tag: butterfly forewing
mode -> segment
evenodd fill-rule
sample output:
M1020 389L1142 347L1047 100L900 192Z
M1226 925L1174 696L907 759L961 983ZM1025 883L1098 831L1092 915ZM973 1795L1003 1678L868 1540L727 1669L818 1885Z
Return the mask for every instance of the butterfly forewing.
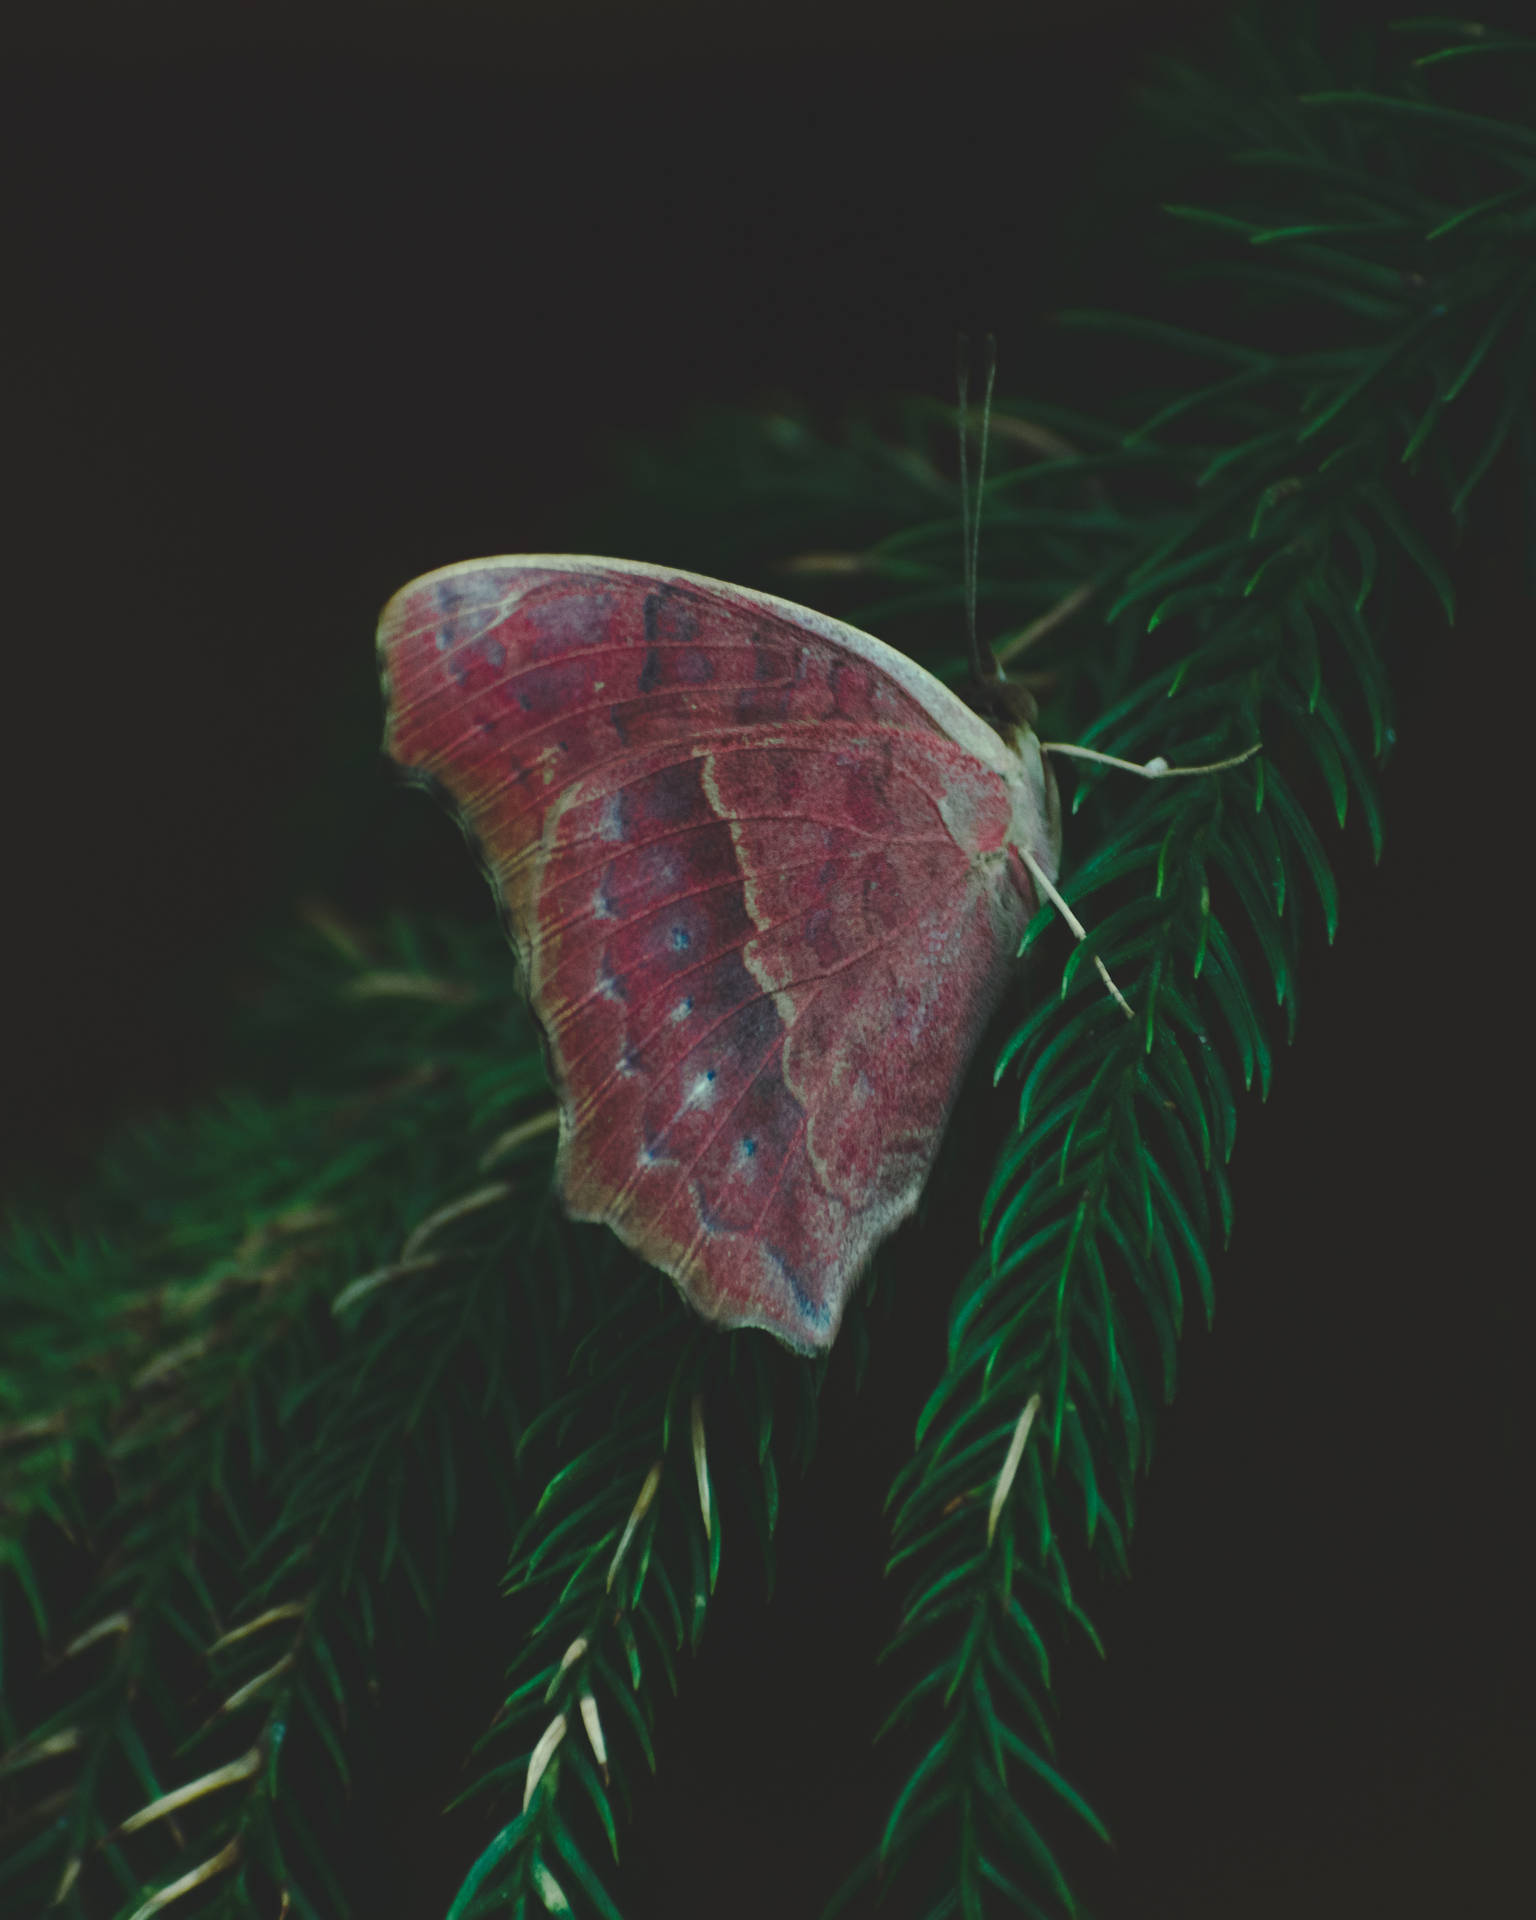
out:
M414 581L388 605L379 628L393 758L443 787L478 846L501 899L547 1045L561 1110L560 1187L574 1216L605 1221L717 1322L765 1327L802 1351L826 1347L871 1249L915 1205L971 1049L1000 992L1034 895L1009 845L1043 808L1008 751L943 688L890 649L821 615L699 577L618 562L560 557L471 562Z

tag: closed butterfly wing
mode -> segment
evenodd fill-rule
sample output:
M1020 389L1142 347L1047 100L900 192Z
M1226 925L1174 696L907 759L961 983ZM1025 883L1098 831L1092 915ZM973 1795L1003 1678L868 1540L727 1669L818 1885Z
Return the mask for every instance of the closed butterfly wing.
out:
M698 1311L723 1325L764 1327L801 1352L830 1345L849 1292L877 1243L915 1206L970 1053L1001 992L1036 896L1019 847L1054 877L1058 837L1052 780L1028 728L1006 742L931 676L881 642L806 608L687 573L597 558L516 556L452 565L409 584L385 608L378 635L388 703L386 749L406 770L443 788L478 847L501 902L545 1039L561 1112L558 1182L572 1215L606 1222L639 1254L671 1275Z

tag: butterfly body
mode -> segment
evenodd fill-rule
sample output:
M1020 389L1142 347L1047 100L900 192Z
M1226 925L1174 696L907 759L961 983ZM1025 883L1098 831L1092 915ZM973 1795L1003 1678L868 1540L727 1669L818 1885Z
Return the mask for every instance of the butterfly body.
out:
M558 1183L573 1216L605 1221L718 1323L764 1327L803 1352L830 1345L847 1295L876 1244L916 1205L968 1058L1005 985L1036 891L1020 848L1054 878L1060 830L1051 773L1027 724L1003 737L906 656L826 616L768 596L672 570L581 556L514 556L447 567L410 584L384 609L379 642L389 705L386 749L405 769L446 789L497 890L545 1038L561 1113Z

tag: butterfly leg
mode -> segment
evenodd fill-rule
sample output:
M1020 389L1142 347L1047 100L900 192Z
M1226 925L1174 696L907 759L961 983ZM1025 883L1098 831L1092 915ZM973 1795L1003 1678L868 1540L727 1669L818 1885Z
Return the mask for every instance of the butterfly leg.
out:
M1092 749L1067 743L1041 742L1043 752L1088 760L1150 779L1180 776L1205 775L1240 765L1258 753L1262 743L1256 743L1239 754L1210 763L1185 767L1172 767L1161 754L1144 763L1138 763Z
M1070 743L1041 742L1042 751L1048 755L1056 754L1087 760L1149 779L1209 774L1242 764L1261 750L1261 743L1256 743L1241 753L1215 762L1189 767L1171 767L1163 756L1155 756L1143 764ZM1035 880L1038 889L1056 906L1079 941L1087 940L1086 930L1051 881L1024 847L1017 849ZM1134 1011L1116 985L1101 959L1095 954L1094 964L1110 993L1128 1018L1135 1019Z
M1053 903L1064 918L1078 941L1083 942L1088 938L1087 930L1025 845L1018 843L1014 848L1029 871L1041 893ZM1102 960L1095 954L1092 959L1109 992L1129 1020L1135 1020L1134 1011L1119 989Z

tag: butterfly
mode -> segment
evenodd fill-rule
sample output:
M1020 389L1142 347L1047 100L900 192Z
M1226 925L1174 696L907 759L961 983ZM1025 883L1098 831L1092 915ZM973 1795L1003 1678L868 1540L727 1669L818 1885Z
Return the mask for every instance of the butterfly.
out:
M824 614L751 589L656 566L595 557L514 555L449 565L409 583L386 605L377 635L387 708L386 751L410 777L442 792L478 850L501 906L545 1046L559 1109L558 1188L573 1217L606 1222L639 1256L668 1273L698 1312L723 1326L763 1328L802 1353L826 1349L871 1252L916 1206L971 1053L1007 985L1023 931L1044 893L1059 904L1060 805L1027 690L997 680L986 719L894 647Z

